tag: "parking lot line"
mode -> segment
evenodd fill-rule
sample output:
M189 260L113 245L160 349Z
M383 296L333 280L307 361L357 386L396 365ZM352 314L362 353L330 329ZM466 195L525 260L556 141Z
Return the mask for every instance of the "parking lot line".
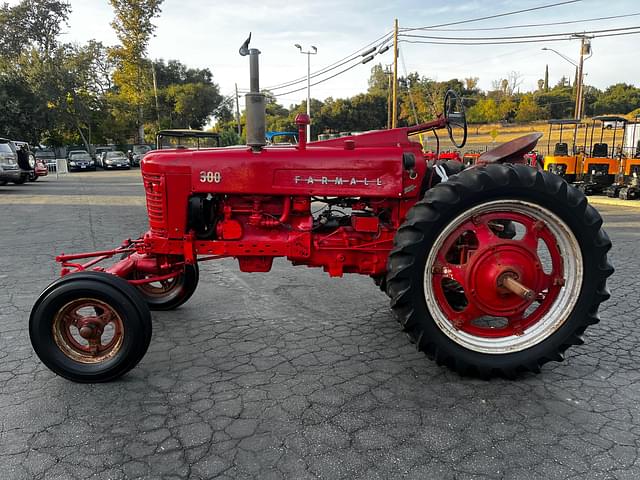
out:
M80 204L85 205L116 206L145 206L145 196L113 196L97 195L93 196L89 195L16 195L18 196L0 197L0 205L76 205Z

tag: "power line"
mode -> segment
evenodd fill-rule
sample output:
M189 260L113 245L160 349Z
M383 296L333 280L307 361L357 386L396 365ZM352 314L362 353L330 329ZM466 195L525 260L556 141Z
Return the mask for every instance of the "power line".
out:
M567 38L543 38L524 40L489 41L444 41L422 40L400 40L401 43L423 44L446 45L502 45L513 44L536 43L542 43L556 41L569 41L574 39L567 36ZM636 31L608 34L593 35L592 38L596 38L616 36L631 35L640 33L640 29Z
M362 55L360 53L375 44L379 44L381 46L392 37L392 33L388 32L375 40L337 61L311 74L310 78L315 78L323 74L338 68ZM306 82L307 80L307 75L296 79L271 86L265 87L266 90L276 90L292 86L299 83Z
M430 31L439 32L453 32L476 31L489 31L504 30L537 27L544 27L557 25L561 25L590 22L631 17L640 16L640 12L635 13L603 17L591 18L578 20L533 24L512 25L495 27L475 28L444 29L433 29ZM414 29L408 29L406 31L416 30ZM400 30L404 31L406 30L402 29Z
M640 29L639 31L632 32L618 33L610 34L594 35L594 38L600 38L607 37L620 36L636 34L640 33Z
M628 30L632 30L640 28L640 26L632 26L628 27L624 27L609 29L574 32L553 33L528 35L512 36L488 37L449 37L401 33L401 37L434 39L441 40L466 41L506 40L528 39L567 36L572 36L590 34L605 33Z
M475 18L453 22L413 28L404 30L402 31L417 30L424 30L455 25L475 22L507 16L554 7L580 2L583 0L568 0L551 4L514 11L482 17Z
M418 119L417 111L416 108L411 91L411 84L412 83L408 82L407 86L410 102L414 116L416 124L420 123ZM408 76L406 65L404 60L404 56L402 50L400 50L399 53L401 61L405 75L405 77L409 77Z
M311 86L315 86L319 84L323 83L344 73L352 69L361 64L361 62L359 62L346 68L328 77L316 82L311 84ZM274 97L279 97L298 92L306 89L307 87L305 86L300 88L283 93L277 94L273 94Z

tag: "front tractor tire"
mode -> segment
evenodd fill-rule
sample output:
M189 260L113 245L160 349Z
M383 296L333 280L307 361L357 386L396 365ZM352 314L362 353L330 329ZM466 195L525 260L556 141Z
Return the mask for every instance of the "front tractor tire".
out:
M108 273L96 272L79 272L64 276L47 287L38 298L31 312L29 324L30 339L36 353L42 362L55 373L71 381L82 383L97 383L111 381L123 375L136 366L145 354L151 340L152 330L150 311L136 289L122 279Z
M566 348L583 343L582 335L587 327L598 322L598 306L610 296L606 288L606 278L614 272L606 257L612 244L601 226L603 221L597 211L589 206L584 195L558 176L522 165L494 165L469 169L432 188L409 212L405 222L398 231L388 263L387 288L392 308L403 328L420 350L438 363L465 375L514 377L523 372L538 372L543 364L552 360L561 361Z

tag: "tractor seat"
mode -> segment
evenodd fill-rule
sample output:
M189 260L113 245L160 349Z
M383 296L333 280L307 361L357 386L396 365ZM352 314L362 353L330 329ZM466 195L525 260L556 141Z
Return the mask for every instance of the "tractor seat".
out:
M555 144L554 155L557 156L568 156L568 147L567 143L561 142L563 143L557 143Z
M493 163L503 163L507 162L514 163L523 163L525 154L533 150L538 141L542 137L542 133L532 133L527 135L520 137L505 143L491 150L485 152L479 156L476 162L477 165L485 165Z
M608 144L604 143L597 143L593 145L592 157L608 157Z

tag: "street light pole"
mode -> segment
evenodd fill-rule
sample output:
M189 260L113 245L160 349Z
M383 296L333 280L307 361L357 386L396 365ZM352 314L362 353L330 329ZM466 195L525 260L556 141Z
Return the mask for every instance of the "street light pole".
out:
M310 46L310 50L306 51L303 51L301 45L295 44L294 46L300 50L300 53L307 55L307 114L311 119L310 100L310 76L311 78L310 69L310 56L317 53L317 48L314 46ZM311 125L308 123L306 127L307 131L307 141L311 141Z
M590 37L580 35L577 37L581 38L580 58L578 63L575 62L561 53L551 48L544 47L542 50L551 51L559 56L577 68L576 101L574 112L574 116L576 120L581 120L583 112L583 96L584 98L583 79L584 75L583 70L584 61L591 57L591 48L589 40ZM589 57L585 58L585 53L589 54Z

